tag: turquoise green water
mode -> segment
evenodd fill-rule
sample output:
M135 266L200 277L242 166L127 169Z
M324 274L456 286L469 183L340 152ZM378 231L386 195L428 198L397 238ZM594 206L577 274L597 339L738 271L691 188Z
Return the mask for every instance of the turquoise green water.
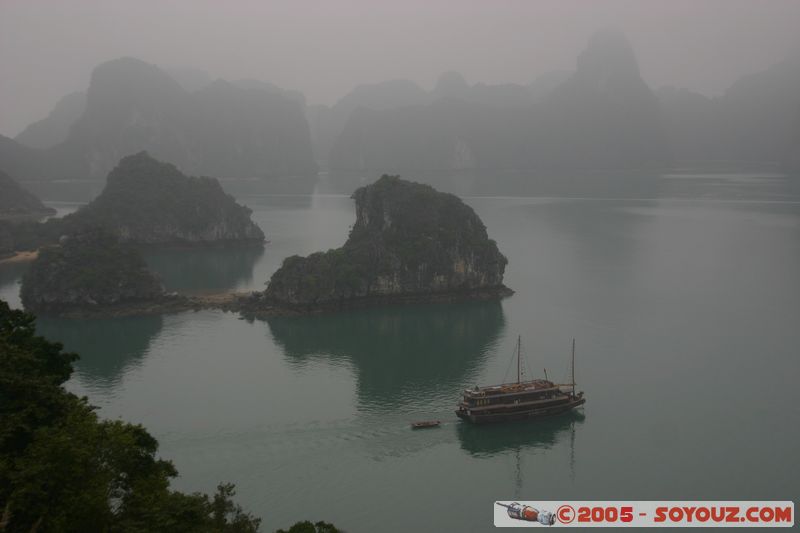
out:
M42 320L42 331L84 355L68 387L101 407L101 415L142 423L161 441L161 453L174 461L182 475L174 483L180 489L209 491L221 480L236 482L239 502L263 518L265 532L301 519L326 519L352 532L491 531L493 501L503 499L793 499L800 491L800 391L800 201L795 186L778 178L739 175L710 179L664 178L649 198L468 198L509 260L507 283L517 294L501 302L384 308L334 315L249 322L229 313L210 311L155 317L84 321ZM148 259L171 289L259 289L285 256L341 245L354 218L351 200L344 196L255 196L244 198L271 242L263 251L181 250L151 252ZM558 381L567 375L571 337L577 337L577 381L589 400L580 414L536 423L473 428L458 421L452 411L462 388L501 381L507 373L517 335L521 333L529 367ZM14 299L22 266L0 269L0 297ZM440 429L410 431L408 422L431 417L445 422Z

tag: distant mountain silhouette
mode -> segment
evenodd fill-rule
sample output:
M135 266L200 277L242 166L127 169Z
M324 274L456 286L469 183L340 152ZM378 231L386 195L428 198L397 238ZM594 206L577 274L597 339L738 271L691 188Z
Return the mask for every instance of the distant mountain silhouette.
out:
M510 84L491 85L480 83L470 86L459 72L449 71L440 75L433 90L429 92L424 90L414 83L406 80L392 80L379 83L359 85L333 106L309 106L307 113L311 127L315 156L322 165L328 165L338 138L345 130L348 122L354 115L358 115L357 122L370 111L387 111L435 104L443 100L500 107L528 106L540 101L551 93L553 89L568 78L569 72L557 71L544 74L528 85ZM387 114L388 119L394 118L394 114ZM412 115L417 111L409 110ZM352 131L345 135L354 135Z
M453 71L449 71L441 74L437 81L433 92L435 96L442 98L467 99L470 88L462 74Z
M202 89L215 80L208 72L201 69L182 67L170 67L162 69L171 77L185 90L191 92Z
M67 95L57 102L55 106L48 116L43 119L33 123L15 137L16 141L23 145L33 148L49 148L58 144L66 139L72 127L82 115L86 106L86 92L75 92Z
M677 161L726 161L732 163L767 163L776 165L782 161L791 161L793 153L797 154L798 124L800 120L800 56L793 56L761 72L745 76L733 84L721 97L709 98L684 90L670 88L660 89L658 95L670 141Z
M634 51L623 34L608 31L595 34L578 58L575 73L556 72L542 77L530 85L469 85L458 72L444 72L428 96L392 106L365 105L350 109L349 117L332 142L327 163L335 171L379 171L383 172L476 170L535 171L587 170L592 171L654 169L678 163L766 164L796 172L800 165L800 67L800 52L765 70L739 79L721 96L711 98L682 88L664 87L654 93L641 78Z
M131 58L123 58L101 64L94 70L86 97L86 108L62 142L46 150L34 151L6 139L0 139L0 163L22 178L32 179L79 178L103 178L121 157L145 150L160 159L171 162L187 173L216 175L226 177L251 177L308 175L316 172L302 100L296 95L262 82L240 82L236 84L218 80L190 93L159 67Z
M641 78L633 50L621 34L605 32L594 36L578 59L576 72L555 88L537 98L532 91L524 98L520 86L470 86L456 73L446 73L438 82L433 94L440 97L431 103L381 111L360 109L355 111L337 139L331 153L330 164L336 170L452 170L473 168L522 170L564 168L615 169L665 165L669 153L657 99ZM504 95L515 93L516 97L506 99Z
M517 117L505 108L495 108L467 103L456 99L442 99L429 104L389 110L377 111L362 108L355 111L337 140L331 153L330 166L337 170L370 170L383 169L388 172L464 169L502 167L512 163L513 146L509 141L521 142L509 134Z
M376 110L390 109L412 105L427 103L430 99L429 94L413 82L405 80L390 80L373 84L363 84L356 87L331 107L322 105L308 106L307 111L307 116L310 126L315 158L319 161L325 163L329 157L332 146L353 113L360 108Z
M720 100L723 122L720 132L728 158L752 161L776 162L782 159L794 133L795 121L800 110L800 53L775 65L759 73L743 77L729 88Z
M188 114L189 125L186 131L196 133L193 150L187 153L188 159L186 168L196 172L228 177L240 177L274 175L306 175L317 172L311 148L309 129L304 116L302 104L281 94L261 88L243 88L218 80L205 88L191 95L192 112Z
M555 70L547 72L536 77L533 82L528 85L527 88L532 97L534 102L538 102L547 97L567 80L574 72L562 70Z
M719 134L722 123L722 109L713 99L691 91L668 86L660 88L656 92L661 109L666 134L674 157L677 161L694 163L724 159L723 146Z
M546 173L656 169L674 163L766 164L797 171L800 161L800 51L763 71L742 77L720 96L709 97L680 88L664 87L654 93L642 79L634 50L622 34L604 31L593 36L577 59L575 72L558 71L545 74L529 84L470 84L459 72L444 72L429 92L411 81L399 79L359 85L332 106L306 105L304 94L258 80L214 81L208 73L194 69L164 69L128 57L101 64L94 70L88 91L65 96L47 117L30 125L14 139L0 136L0 167L21 181L67 178L102 179L121 157L144 150L190 174L226 177L268 177L290 190L301 181L294 177L314 175L318 165L340 172L473 171L477 172Z
M615 32L599 32L591 38L587 47L578 57L576 72L547 98L537 113L540 121L539 128L546 128L538 136L542 142L532 147L535 158L528 161L527 167L547 166L565 168L574 167L615 169L666 164L668 160L668 149L657 98L641 78L635 54L630 44L622 34Z
M282 96L299 104L304 107L306 106L306 101L305 96L301 91L284 89L274 84L260 80L248 78L234 81L232 83L238 87L247 90L262 90L273 94Z
M470 103L501 107L510 107L529 106L541 101L570 77L571 73L563 71L555 71L544 74L528 85L512 84L501 84L493 85L481 83L469 85L461 74L453 71L443 73L438 79L432 94L433 99L440 99L445 98Z
M144 150L149 150L155 156L182 166L185 162L186 157L174 158L178 153L186 155L188 147L181 134L183 118L187 111L186 93L178 83L157 66L131 58L123 58L103 63L94 69L87 95L87 109L73 128L65 143L55 148L74 157L71 177L91 177L100 178L107 174L122 157Z
M0 170L0 220L7 217L13 218L18 217L42 216L55 214L55 210L45 206L38 197L23 188L6 173Z
M21 181L34 178L45 174L47 163L50 159L50 155L48 151L40 149L31 148L23 145L13 139L0 135L0 168L2 168L17 179Z
M406 80L392 80L378 83L359 85L348 94L341 98L333 108L337 111L350 112L360 107L371 109L388 109L425 103L429 100L429 96L424 90L414 83Z

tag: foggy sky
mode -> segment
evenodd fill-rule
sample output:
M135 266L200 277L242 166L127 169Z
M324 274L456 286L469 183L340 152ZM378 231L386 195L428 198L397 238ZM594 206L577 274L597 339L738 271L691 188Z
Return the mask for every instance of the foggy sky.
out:
M368 0L317 1L205 0L77 0L66 2L51 0L0 0L0 134L14 136L29 123L45 116L62 95L86 88L92 68L102 61L128 55L167 67L195 67L226 79L257 78L306 93L308 102L332 104L358 83L398 78L412 79L428 90L442 71L459 70L470 83L530 82L543 71L573 69L576 57L594 30L612 28L625 32L636 49L643 75L653 89L667 84L691 88L707 94L719 94L741 75L764 69L800 47L800 0L689 0L633 1L544 0L538 1L406 0L399 2Z

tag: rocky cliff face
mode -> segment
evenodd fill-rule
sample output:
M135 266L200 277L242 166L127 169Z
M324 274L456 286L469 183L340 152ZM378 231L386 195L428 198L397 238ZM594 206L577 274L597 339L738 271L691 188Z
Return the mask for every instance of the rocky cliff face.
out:
M173 165L155 160L144 152L123 158L108 176L106 187L97 198L74 214L64 218L65 232L88 226L104 228L122 241L146 244L180 243L195 244L230 242L243 242L262 243L265 235L250 218L251 210L236 203L232 197L224 192L216 179L204 177L190 177L183 174Z
M359 189L353 194L356 204L357 220L345 245L341 248L304 257L294 256L286 259L280 269L273 275L265 292L254 297L256 306L278 305L305 311L342 307L371 301L414 300L438 299L444 296L498 296L510 292L502 283L507 260L498 250L496 243L487 236L486 228L472 209L455 196L438 192L431 187L384 175L374 184Z
M160 282L148 269L140 254L132 248L122 245L111 235L101 231L94 230L61 238L61 244L44 247L23 278L21 293L22 302L26 309L43 314L65 314L77 311L101 310L105 308L159 301L164 298L164 290Z

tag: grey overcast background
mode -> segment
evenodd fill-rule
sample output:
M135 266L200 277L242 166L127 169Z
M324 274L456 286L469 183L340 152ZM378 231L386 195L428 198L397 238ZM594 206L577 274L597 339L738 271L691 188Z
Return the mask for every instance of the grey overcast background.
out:
M87 88L92 67L103 61L127 55L166 67L194 67L225 79L256 78L305 93L309 103L332 104L358 83L405 77L429 89L440 72L457 69L471 83L531 82L539 73L572 68L576 57L593 31L613 27L626 33L636 50L644 78L654 88L664 85L687 87L709 95L720 93L741 75L766 68L800 47L800 0L689 0L635 1L609 0L474 1L470 0L379 2L372 0L321 1L113 0L0 0L0 134L13 136L31 122L45 116L60 97L69 92Z

